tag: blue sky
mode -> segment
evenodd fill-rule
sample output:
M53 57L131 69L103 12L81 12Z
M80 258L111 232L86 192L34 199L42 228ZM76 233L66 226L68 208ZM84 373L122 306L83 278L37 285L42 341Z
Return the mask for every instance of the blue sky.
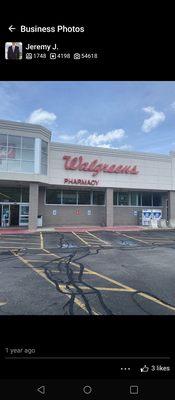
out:
M169 151L175 151L175 82L102 82L93 81L87 82L68 81L46 82L4 82L0 83L0 119L33 123L39 123L52 131L52 140L61 142L118 149L169 154Z

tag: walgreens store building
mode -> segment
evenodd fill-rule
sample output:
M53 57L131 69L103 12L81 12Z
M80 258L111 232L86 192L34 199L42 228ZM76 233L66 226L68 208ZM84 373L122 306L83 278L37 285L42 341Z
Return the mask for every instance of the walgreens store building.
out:
M12 122L1 120L0 125L0 227L7 226L26 226L34 230L42 219L42 226L87 225L111 226L116 225L138 225L138 212L145 208L162 210L162 217L168 221L175 220L175 152L168 155L120 151L109 149L63 144L51 141L51 132L41 126L23 123Z

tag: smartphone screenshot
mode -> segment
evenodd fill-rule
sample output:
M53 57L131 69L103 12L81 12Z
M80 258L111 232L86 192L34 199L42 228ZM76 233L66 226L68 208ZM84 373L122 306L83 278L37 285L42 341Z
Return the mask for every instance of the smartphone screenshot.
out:
M175 89L175 77L167 48L160 54L160 41L156 47L148 45L145 35L140 46L137 41L140 29L128 32L125 40L119 24L119 15L114 22L85 18L82 13L80 20L55 15L28 19L23 16L16 18L10 18L2 23L0 29L0 278L0 389L6 398L55 399L59 398L94 399L110 398L147 400L153 398L174 398L175 382L175 354L174 339L175 317ZM164 67L167 60L171 77L167 78Z

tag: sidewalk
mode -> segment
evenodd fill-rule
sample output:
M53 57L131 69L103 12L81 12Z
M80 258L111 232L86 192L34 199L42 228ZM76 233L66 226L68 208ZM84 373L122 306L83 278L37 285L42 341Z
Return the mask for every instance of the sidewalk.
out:
M61 232L66 233L74 231L74 232L97 231L138 231L146 229L144 228L146 227L138 226L110 226L112 227L91 226L87 225L89 226L68 226L50 227L46 227L38 228L35 230L31 230L24 228L20 227L16 227L12 228L11 227L7 228L0 228L0 235L7 234L13 235L18 234L30 234L40 232Z

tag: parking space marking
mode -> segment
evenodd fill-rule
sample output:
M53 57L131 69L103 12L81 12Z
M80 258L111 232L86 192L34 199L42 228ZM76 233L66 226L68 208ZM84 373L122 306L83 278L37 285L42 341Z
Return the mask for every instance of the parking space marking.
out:
M154 244L161 244L159 245L168 244L175 244L175 239L164 238L150 237L146 237L144 238L145 240L138 238L138 236L132 236L122 233L120 233L116 231L114 232L120 235L124 236L135 241L137 241L143 243L147 245Z
M141 239L136 238L126 234L119 232L115 231L113 231L119 235L121 235L133 240L141 242L145 244L149 245L149 243Z
M87 231L79 233L78 234L73 231L72 230L72 234L74 234L79 240L85 244L90 247L93 245L100 245L102 242L103 246L109 246L111 245L107 242L103 240L97 236Z
M38 236L36 242L28 242L22 243L22 239L18 246L14 246L13 244L18 243L20 239L14 240L9 240L9 242L4 240L4 245L2 239L2 242L0 238L0 249L7 249L11 250L12 254L33 270L35 272L50 283L55 286L54 282L47 278L43 268L42 269L40 265L39 269L32 264L37 263L42 263L44 264L48 262L50 257L54 257L58 259L63 258L54 253L49 251L44 248L44 241L43 234L44 233L40 232L40 236ZM84 273L88 275L95 275L100 278L104 280L113 284L113 287L109 288L105 287L94 287L94 289L115 292L131 292L146 299L147 300L156 303L160 306L172 310L170 311L175 311L175 307L164 302L153 296L133 288L107 276L95 271L85 267ZM25 258L21 255L15 253L15 249L23 248L27 244L34 245L36 246L27 247L27 249L36 250L40 250L40 253L36 252L35 258L34 260ZM112 231L118 234L135 241L141 242L147 245L150 245L150 240L155 241L153 242L160 240L171 241L171 239L165 238L150 238L143 240L139 238L134 237L124 233ZM91 246L88 241L94 244L93 239L93 235L94 237L94 242L97 237L92 234L89 235L89 232L84 232L84 238L80 237L78 233L72 232L77 238L86 244L86 246ZM87 313L88 312L84 303L76 297L75 302L76 304ZM36 258L38 255L43 256L43 253L45 257L49 256L47 260L37 260ZM79 264L75 262L71 261L70 265L80 268ZM94 315L102 315L94 309L91 310ZM54 263L58 262L55 260L49 260ZM0 306L4 305L4 303L0 302ZM98 239L102 242L106 242L99 238ZM30 257L30 254L27 254L26 256ZM52 272L60 272L56 270ZM70 295L65 293L69 297L70 299ZM78 274L79 272L74 271Z
M80 241L87 245L89 244L76 233L72 231L72 234L76 236Z
M44 247L44 241L42 232L40 232L40 248L43 249Z
M151 296L141 292L140 291L139 295L149 300L153 301L158 304L170 309L174 311L175 311L175 307L168 305L161 301Z
M22 249L25 247L23 246L24 247L20 246L0 246L0 249L8 249L12 250L21 248ZM37 250L40 248L38 247L27 247L27 249L32 250Z
M86 232L89 234L87 235L90 235L94 238L103 243L107 245L111 245L106 241L102 240L102 239L95 235L90 232Z
M113 279L99 273L93 270L91 272L91 270L85 267L85 271L90 273L93 272L93 275L95 275L107 281L128 290L128 291L135 292L135 289L133 289ZM71 261L70 264L71 265L75 266L79 268L79 265L74 262ZM48 253L49 251L45 249L43 249L43 251ZM51 254L58 258L58 256L54 253ZM60 256L59 258L61 258Z
M12 250L12 254L19 259L26 265L29 267L40 276L50 283L55 287L55 283L50 280L45 274L43 271L38 271L38 269L33 266L30 262L20 255L15 253ZM87 311L85 304L80 301L79 299L75 298L74 301L77 305L87 313L88 313L88 309ZM98 312L93 308L91 308L92 310L93 315L102 315ZM66 296L70 298L70 295L69 295L65 293Z
M87 290L92 291L94 288L94 290L103 291L113 291L115 292L119 291L123 291L127 292L125 291L129 292L125 289L112 288L104 287L94 287L92 288L84 286L80 286L78 287L82 290L86 290L85 291ZM64 288L66 290L68 289L66 285L60 285L60 288ZM70 285L69 284L69 288L74 289L74 286Z
M18 240L14 241L9 240L11 241L6 241L4 242L0 240L0 244L4 244L2 243L7 244L13 243L11 244L18 243L20 242ZM27 244L34 245L32 244L36 245L40 243L32 242L26 242L26 241L23 243L21 244Z
M96 275L104 279L105 280L115 284L123 288L128 289L125 291L130 292L137 292L138 296L141 296L164 307L169 309L173 311L175 311L175 307L172 306L165 303L160 300L159 300L154 297L143 292L138 292L138 290L134 289L119 282L104 275L100 274L95 271L93 271L94 275ZM75 266L79 268L79 265L73 262L70 262L70 264ZM85 271L90 272L91 272L91 270L87 268L85 268ZM49 251L45 249L43 249L43 251L49 253ZM57 257L58 259L58 257L55 253L55 257ZM54 255L54 253L51 254Z
M6 305L8 303L6 302L0 302L0 307Z

